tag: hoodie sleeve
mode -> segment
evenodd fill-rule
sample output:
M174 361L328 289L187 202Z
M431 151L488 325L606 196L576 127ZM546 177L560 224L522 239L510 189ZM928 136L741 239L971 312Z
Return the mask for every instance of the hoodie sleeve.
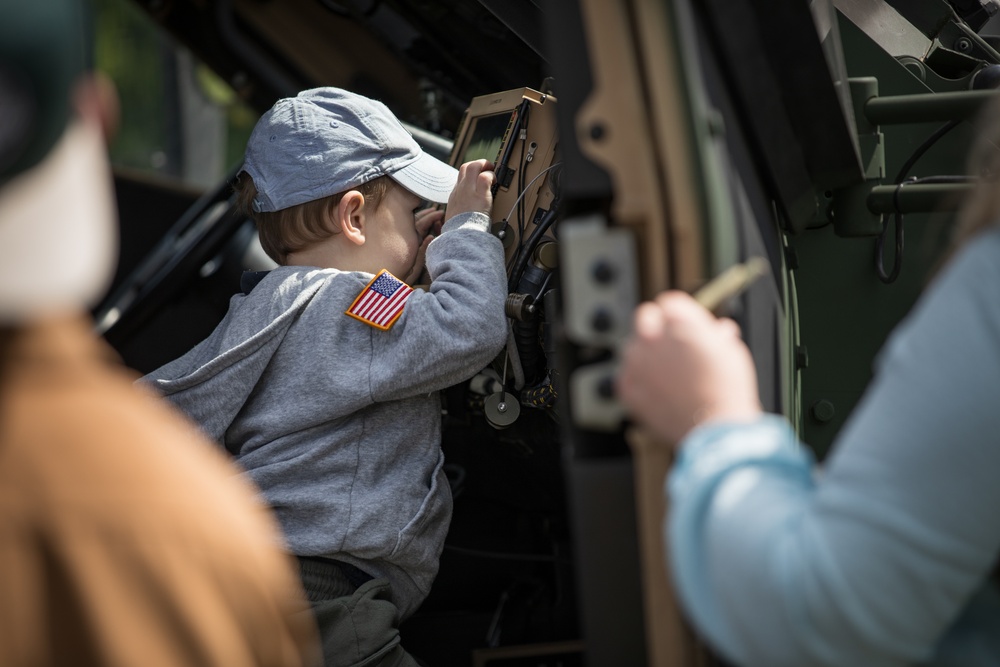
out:
M385 332L373 331L373 356L370 374L372 400L384 401L442 389L467 379L486 366L502 349L507 337L507 319L504 312L506 293L506 275L502 243L489 232L489 217L480 213L459 214L446 223L440 236L431 243L427 251L427 267L433 281L428 292L416 291L407 302L403 314L393 327Z

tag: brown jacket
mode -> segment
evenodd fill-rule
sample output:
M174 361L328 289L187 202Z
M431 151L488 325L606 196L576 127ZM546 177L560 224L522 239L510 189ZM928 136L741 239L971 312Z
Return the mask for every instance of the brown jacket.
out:
M279 529L223 454L157 399L132 386L133 375L115 363L112 350L91 334L87 321L59 320L31 327L12 336L0 351L0 666L89 665L163 667L301 666L318 658L313 622L288 556L280 548Z

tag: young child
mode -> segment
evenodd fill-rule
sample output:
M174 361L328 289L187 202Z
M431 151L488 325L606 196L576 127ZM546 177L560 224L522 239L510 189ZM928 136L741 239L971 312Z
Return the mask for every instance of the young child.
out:
M440 390L470 378L492 360L506 342L505 275L501 242L488 233L493 173L485 160L468 163L457 170L424 153L384 104L337 88L318 88L279 101L259 121L250 138L237 190L257 223L263 248L282 266L264 274L247 274L224 319L206 341L144 378L232 453L278 516L289 548L299 559L302 577L323 637L326 664L404 665L417 664L399 645L397 625L417 608L430 590L450 520L453 499L442 467ZM421 273L425 260L432 282L428 292L406 285ZM448 204L446 222L441 212L421 210L422 200Z

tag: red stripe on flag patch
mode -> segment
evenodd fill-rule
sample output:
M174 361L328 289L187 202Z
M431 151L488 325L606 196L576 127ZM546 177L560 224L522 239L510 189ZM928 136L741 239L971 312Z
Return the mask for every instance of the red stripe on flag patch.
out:
M383 268L365 287L345 313L352 317L381 330L388 330L401 315L406 302L414 290Z

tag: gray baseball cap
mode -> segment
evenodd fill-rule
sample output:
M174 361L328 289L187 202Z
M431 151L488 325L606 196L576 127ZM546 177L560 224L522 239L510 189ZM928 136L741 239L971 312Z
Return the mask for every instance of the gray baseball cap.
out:
M272 212L346 191L379 177L388 176L421 199L445 204L457 181L457 170L423 151L407 130L383 103L339 88L324 87L304 91L293 97L281 99L259 119L248 142L243 168L252 178L258 192L253 208L260 212Z

